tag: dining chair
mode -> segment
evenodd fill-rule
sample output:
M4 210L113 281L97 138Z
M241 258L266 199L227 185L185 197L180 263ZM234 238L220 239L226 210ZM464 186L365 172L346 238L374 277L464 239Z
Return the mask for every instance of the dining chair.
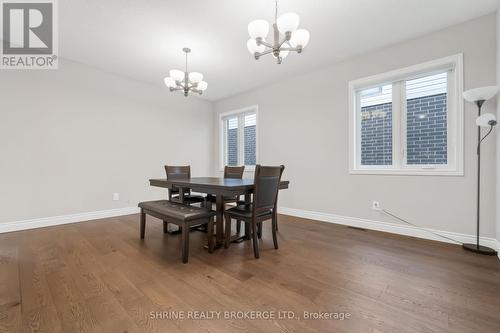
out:
M165 165L165 168L167 179L173 180L182 179L187 179L191 178L190 166L171 166ZM188 204L201 203L205 202L205 197L200 195L192 195L190 189L186 189L184 192L184 203ZM174 187L168 190L168 199L171 201L180 201L180 192L179 188Z
M166 177L171 180L186 179L192 178L191 177L190 165L184 166L175 166L165 165ZM200 195L192 195L190 189L186 189L184 192L183 203L191 205L199 202L202 207L206 206L205 197ZM181 202L180 193L180 189L176 187L171 187L173 188L167 190L168 192L168 200L174 202ZM168 222L164 220L164 233L168 233Z
M225 166L224 171L224 178L235 179L242 179L245 168L245 166ZM223 197L224 205L228 203L234 203L238 202L239 198L239 196L227 196ZM206 198L208 202L215 203L216 199L213 195L208 195ZM237 232L239 235L241 228L241 221L237 221Z
M224 171L224 178L241 179L242 179L245 168L245 166L225 166Z
M246 166L239 166L241 167L233 166L225 166L224 171L224 178L237 179L242 179L245 167ZM224 200L224 204L229 203L238 202L239 198L239 196L234 196L236 197L225 197ZM236 224L237 234L240 234L241 228L241 222L239 219Z
M254 254L255 258L259 258L258 234L257 229L265 220L272 220L272 232L274 247L278 249L276 229L277 225L277 202L280 183L284 168L284 166L266 166L256 165L254 180L253 202L249 203L239 204L235 207L229 209L225 211L225 247L228 248L231 236L231 220L234 219L243 221L250 225L250 229L253 242Z

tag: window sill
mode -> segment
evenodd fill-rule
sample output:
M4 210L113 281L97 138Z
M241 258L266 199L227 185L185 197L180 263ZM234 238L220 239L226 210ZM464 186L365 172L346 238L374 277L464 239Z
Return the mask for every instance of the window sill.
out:
M351 169L348 174L355 175L392 175L399 176L397 175L408 176L455 176L459 177L464 176L464 172L460 170L426 169Z

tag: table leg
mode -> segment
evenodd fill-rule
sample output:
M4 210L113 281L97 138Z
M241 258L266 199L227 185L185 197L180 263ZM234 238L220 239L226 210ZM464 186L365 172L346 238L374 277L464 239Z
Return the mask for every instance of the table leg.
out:
M180 189L179 187L179 199L181 204L184 204L185 188L181 187Z
M245 223L245 240L250 240L250 227L251 227L249 223ZM251 194L245 194L245 203L251 203Z
M222 246L223 242L223 237L224 233L223 229L224 221L223 222L224 216L224 204L223 195L216 194L216 247L218 247Z

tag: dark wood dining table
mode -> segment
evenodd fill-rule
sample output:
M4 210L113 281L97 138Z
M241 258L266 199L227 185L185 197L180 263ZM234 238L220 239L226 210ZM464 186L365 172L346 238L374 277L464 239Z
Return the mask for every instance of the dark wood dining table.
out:
M229 196L234 196L245 195L245 202L250 202L254 187L254 179L235 179L212 177L193 177L188 179L173 179L167 180L166 178L156 179L150 179L150 185L152 186L170 189L174 187L179 189L181 201L184 196L185 191L190 189L195 192L209 194L216 197L216 246L222 245L224 232L223 230L224 202L224 197ZM280 190L289 188L289 181L280 181Z

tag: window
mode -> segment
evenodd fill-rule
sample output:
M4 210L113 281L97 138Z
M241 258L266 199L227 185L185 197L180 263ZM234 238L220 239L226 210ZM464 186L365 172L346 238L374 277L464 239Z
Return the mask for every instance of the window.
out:
M462 55L458 55L355 81L349 83L351 116L350 121L350 172L364 174L422 174L463 175L463 104L461 95L462 89Z
M222 169L224 165L235 166L244 165L248 167L255 166L257 161L257 106L221 114L220 118L221 136L222 140L221 149L222 153L221 164Z

